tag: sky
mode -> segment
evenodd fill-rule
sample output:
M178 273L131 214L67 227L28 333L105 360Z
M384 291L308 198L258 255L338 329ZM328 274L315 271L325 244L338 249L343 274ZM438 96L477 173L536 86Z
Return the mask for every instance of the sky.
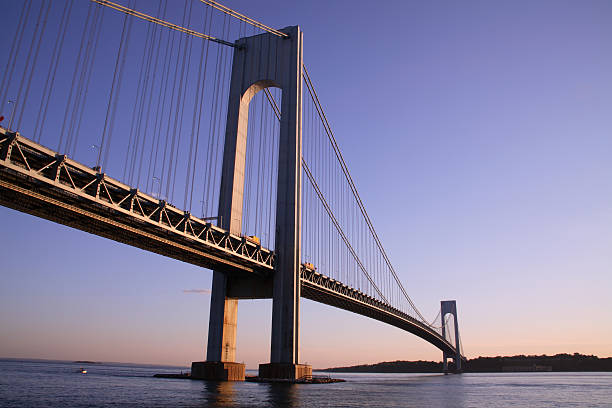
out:
M581 353L612 357L612 327L609 314L612 306L612 103L612 4L608 1L387 1L227 1L223 3L274 28L299 24L304 32L304 59L358 189L389 256L411 298L427 318L435 316L441 299L456 299L464 351L467 357L524 354ZM7 209L0 208L2 263L0 275L0 356L188 365L205 357L212 272ZM441 360L441 351L417 337L371 319L304 299L301 303L301 361L317 368L394 360ZM239 303L237 360L252 368L269 360L271 299ZM0 0L9 15L18 15L18 2ZM11 45L8 38L0 42L2 53Z

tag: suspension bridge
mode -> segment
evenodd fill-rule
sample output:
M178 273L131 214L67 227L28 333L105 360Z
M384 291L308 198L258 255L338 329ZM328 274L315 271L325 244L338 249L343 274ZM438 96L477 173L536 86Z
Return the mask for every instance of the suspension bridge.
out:
M303 33L297 25L276 30L212 0L141 1L73 0L22 0L15 21L5 22L4 32L13 36L0 85L0 203L4 206L152 252L213 270L213 277L206 360L192 363L192 377L222 380L244 380L244 365L235 361L237 312L239 299L273 298L270 362L259 366L260 377L295 379L311 374L311 366L299 363L299 310L301 297L367 316L417 335L441 350L445 368L460 371L463 358L455 301L442 301L439 314L429 322L413 303L387 255L355 186L303 59Z

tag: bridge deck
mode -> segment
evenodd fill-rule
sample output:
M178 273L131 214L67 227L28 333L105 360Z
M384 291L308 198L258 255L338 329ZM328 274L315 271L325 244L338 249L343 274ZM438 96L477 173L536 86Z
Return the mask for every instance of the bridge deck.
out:
M301 270L301 296L316 301L372 318L389 324L412 333L434 345L444 352L455 355L455 347L430 327L401 311L378 300L327 276L316 272L303 266Z
M196 265L229 273L244 272L266 275L274 272L274 253L250 241L245 237L232 234L154 197L132 188L97 171L46 148L24 137L0 127L0 205L8 207L123 243ZM419 336L449 354L455 354L455 348L435 330L397 309L329 277L303 266L300 272L302 297L360 314L395 326Z
M273 271L273 252L250 241L245 237L232 234L167 203L135 189L19 135L0 127L0 204L24 212L120 242L207 268L231 272L235 271L269 273Z

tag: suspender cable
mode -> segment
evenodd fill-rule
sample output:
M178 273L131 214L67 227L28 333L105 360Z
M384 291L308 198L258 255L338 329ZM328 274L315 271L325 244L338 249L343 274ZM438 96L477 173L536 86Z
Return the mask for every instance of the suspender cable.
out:
M177 73L180 64L180 72L174 119L174 125L172 135L172 141L170 153L170 162L168 168L168 178L166 190L166 196L174 198L174 192L176 169L176 165L178 161L178 153L180 148L180 144L182 128L182 116L184 104L185 84L186 86L185 75L185 68L190 66L187 60L189 53L191 43L189 37L185 38L182 35L179 41L179 54L183 44L182 52L183 50L182 63L177 57L177 64L176 69ZM187 24L189 24L191 13L191 7L193 3L189 1L190 9L186 9L188 0L186 0L183 18L183 25L187 17Z
M363 216L370 231L388 267L392 274L394 279L402 293L409 303L414 312L418 315L422 322L427 322L410 298L398 277L387 255L367 213L350 174L330 127L324 112L323 111L317 95L307 70L304 65L304 77L306 81L307 88L314 102L320 116L337 158L343 170L344 174L356 200L360 211Z
M17 115L13 114L9 122L9 128L12 128L13 121L17 118L16 123L17 130L20 126L23 113L27 101L33 73L36 67L36 63L47 22L47 18L51 7L51 1L46 2L47 7L45 12L45 3L43 0L37 20L36 27L32 39L21 81L19 87L14 109L19 109L19 113ZM33 61L30 66L30 61L34 48L35 48ZM25 84L26 89L22 99L22 91ZM42 27L40 27L41 20L42 18Z
M219 102L221 91L221 78L225 78L224 71L224 53L225 49L221 48L217 53L215 72L215 87L213 93L213 103L211 111L211 119L209 122L209 137L208 150L206 160L206 169L207 179L211 181L206 184L206 188L203 192L203 205L202 213L203 217L211 215L204 212L210 212L213 205L214 193L212 190L216 187L216 168L214 164L216 157L218 146L218 140L219 136L217 129L218 112L220 108ZM224 18L223 27L223 32L225 32L227 18Z
M77 93L77 101L76 105L79 107L80 111L76 120L76 126L71 127L70 135L75 135L72 138L72 147L69 147L70 155L74 156L77 147L78 137L83 121L83 114L85 111L85 103L86 103L94 67L96 57L104 20L104 10L99 6L94 15L94 24L91 33L90 41L87 44L87 51L85 54L84 71L80 81Z
M168 191L170 180L170 175L166 176L166 167L169 147L168 144L171 133L172 120L166 120L166 127L164 143L164 151L162 159L162 166L160 176L160 193L165 182L166 187L164 196L166 201L169 199L168 195ZM173 73L170 102L169 104L168 115L171 115L175 101L175 97L177 89L176 82L178 71L179 58L182 44L182 38L180 35L176 57L174 60L176 62ZM171 137L174 137L173 132ZM167 85L170 80L168 79Z
M33 1L29 0L24 3L21 11L17 28L6 63L2 81L0 84L0 109L5 105L6 99L8 96L8 91L16 65L17 59L26 25L24 21L28 21L32 2Z
M88 13L83 28L83 32L81 36L81 40L74 70L71 82L70 89L68 96L61 129L60 132L57 150L60 151L64 148L63 144L66 131L66 126L68 122L68 118L70 113L70 109L77 79L79 73L80 63L82 55L88 35L86 34L91 27L90 20L94 6L90 2L88 9Z
M155 56L153 64L153 76L151 83L146 112L143 143L140 155L140 159L137 178L139 186L143 170L143 162L145 154L146 141L149 137L149 120L152 104L154 98L153 94L156 82L159 65L158 63L161 47L155 45L162 43L163 31L161 26L157 26L154 32L154 40L151 45L151 46L156 48ZM147 192L149 190L149 185L152 175L150 174L151 164L149 160L147 175L144 184ZM155 140L155 133L151 134L151 149L149 157L151 161ZM160 9L163 5L162 16L165 16L167 3L168 2L160 0ZM159 95L161 95L161 82L160 85ZM156 104L159 108L159 97Z
M335 217L317 184L308 166L302 158L302 164L306 174L320 200L323 205L333 224L356 261L357 264L369 282L384 302L390 304L389 300L384 295L375 283L352 246Z
M192 38L188 37L186 40L187 61L183 63L183 71L186 67L186 72L184 78L184 84L180 109L180 117L181 119L179 123L178 138L174 168L174 172L172 182L173 185L172 190L172 195L174 198L174 195L176 184L177 171L179 160L178 161L183 131L183 120L186 102L186 98L188 90L188 80L190 72L192 52L193 50ZM189 16L189 23L191 20L191 9L190 7Z
M160 178L156 176L158 158L161 142L161 129L164 118L166 117L165 112L165 108L166 104L164 103L167 99L168 86L170 75L170 62L173 57L175 37L171 31L168 31L167 40L165 50L170 49L169 52L164 53L165 57L162 70L162 75L158 99L155 116L156 120L154 141L151 153L152 160L149 161L149 168L150 172L147 182L151 184L151 189L154 189L153 182L155 179L159 184L158 188L155 192L158 198L161 198L162 183ZM155 152L153 155L153 147ZM166 9L164 8L164 14ZM153 165L151 169L151 164Z
M323 194L307 164L302 156L301 161L304 171L312 186L334 226L365 276L369 282L381 298L383 300L389 304L389 301L378 287L368 272L354 249L350 243ZM277 105L267 88L264 89L266 96L272 107L279 121L280 121L280 112Z
M216 117L214 145L213 153L217 156L219 155L219 151L221 150L221 156L223 153L222 149L220 149L220 144L224 134L222 127L224 114L226 113L226 104L220 103L218 98L217 103L217 108L218 117ZM226 76L227 72L226 65L228 65L228 58L226 55L226 48L221 48L220 52L221 58L221 80L217 97L225 101L226 89L228 86L226 84ZM211 191L212 195L211 196L214 201L218 201L217 191L221 191L217 187L218 180L217 175L220 169L219 165L213 165L213 180L215 188ZM223 32L228 36L230 26L229 21L224 22L224 28ZM216 157L215 163L220 162L219 157Z
M85 57L81 79L78 86L77 93L77 98L75 104L79 111L77 116L75 113L76 125L74 125L74 118L69 133L69 137L71 142L67 144L68 146L67 150L73 157L76 149L85 106L92 75L96 55L103 24L104 13L104 9L98 8L94 14L94 23L91 32L90 39L87 44L87 50Z
M196 110L194 107L194 115L192 127L192 136L195 132L195 151L193 157L193 163L191 163L191 151L192 147L190 146L190 162L191 179L189 184L189 170L187 175L188 183L186 183L192 187L189 190L189 211L192 211L193 194L194 186L194 181L197 165L200 132L202 116L202 110L204 103L205 88L207 75L208 60L209 48L210 42L202 42L201 53L204 63L199 63L198 80L198 84L196 90L196 107L198 107L197 118L197 127L196 124ZM210 25L212 20L212 12L206 12L204 20L204 27L205 31ZM186 188L186 198L187 196L187 186Z
M125 15L120 43L117 55L111 88L104 125L96 167L104 166L108 158L116 110L116 105L121 84L126 52L129 40L129 36L131 29L131 20L128 19L128 14ZM102 153L104 150L104 159L102 162Z
M257 169L256 182L257 186L256 191L255 216L255 233L259 233L261 218L262 192L263 180L263 153L264 149L263 146L265 138L264 131L265 133L264 124L265 121L264 116L264 103L261 103L261 106L259 118L259 144Z
M133 148L130 170L130 183L140 187L140 177L142 169L142 160L147 138L146 128L148 125L148 109L147 112L147 119L144 124L145 131L142 130L143 122L143 118L145 115L145 107L150 108L154 83L150 80L152 67L154 71L153 76L154 79L157 66L152 63L154 53L154 49L159 49L156 42L158 26L153 26L151 33L147 32L148 49L146 53L146 60L143 59L145 69L142 89L141 89L139 109L135 127L136 136ZM161 0L158 7L158 14L161 9Z
M123 176L122 180L132 185L132 178L134 159L134 153L137 149L137 125L138 119L141 113L143 94L145 71L149 68L150 64L145 63L150 48L149 44L152 42L151 37L151 31L154 25L148 25L141 59L139 71L135 102L133 106L131 118L130 129L127 148L125 152L125 161L123 171Z
M67 22L69 20L74 0L69 0L65 5L62 15L57 36L52 54L50 65L46 80L33 134L33 139L39 142L41 137L43 128L46 121L47 112L50 98L54 88L55 79L61 56L65 38L68 26Z

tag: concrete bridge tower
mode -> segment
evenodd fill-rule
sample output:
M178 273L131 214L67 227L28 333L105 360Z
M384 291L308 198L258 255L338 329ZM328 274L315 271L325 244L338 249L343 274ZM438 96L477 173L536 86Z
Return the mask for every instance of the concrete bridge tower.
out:
M299 363L299 334L301 219L302 78L303 67L302 52L302 33L298 26L278 30L288 35L284 37L269 33L239 39L234 52L227 118L219 206L220 226L234 234L242 234L242 215L244 190L249 104L256 93L268 87L276 87L282 89L275 238L275 275L268 279L215 270L213 278L206 362L193 362L192 375L199 378L219 380L244 380L244 364L235 362L237 314L238 298L273 298L273 307L270 363L259 365L260 377L295 379L311 373L311 367Z
M452 358L455 364L455 369L457 372L461 372L462 366L460 342L458 324L457 309L455 300L450 300L448 301L441 301L441 310L442 332L442 337L445 337L447 328L444 324L445 316L449 313L453 315L454 321L454 333L456 353L454 356L443 352L443 369L444 373L448 373L448 365L447 358Z

